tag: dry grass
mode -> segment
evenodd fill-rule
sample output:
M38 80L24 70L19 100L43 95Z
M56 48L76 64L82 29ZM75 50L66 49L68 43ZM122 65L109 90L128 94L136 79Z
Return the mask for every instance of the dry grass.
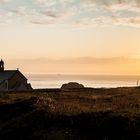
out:
M140 88L118 88L114 89L89 89L81 91L74 91L66 92L62 91L56 92L45 90L37 90L30 92L22 92L0 93L0 136L1 139L25 139L58 140L75 140L79 139L81 140L92 139L99 140L108 139L112 140L123 139L139 139L140 137L140 100Z
M86 90L78 92L68 92L50 93L43 91L44 92L39 91L33 92L27 93L29 92L15 93L1 93L0 96L0 104L8 104L13 103L18 101L27 100L31 98L36 98L36 103L35 101L34 106L38 109L47 109L52 113L70 115L74 114L87 113L97 112L104 111L102 112L110 111L117 112L115 113L122 112L127 112L132 114L139 113L140 103L140 89L138 88L118 88L114 89L93 89L89 91L90 90Z

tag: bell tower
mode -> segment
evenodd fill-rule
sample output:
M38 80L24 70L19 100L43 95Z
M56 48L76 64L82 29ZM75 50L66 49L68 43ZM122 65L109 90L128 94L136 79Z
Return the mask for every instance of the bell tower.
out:
M0 72L3 72L4 70L4 62L1 58L0 65Z

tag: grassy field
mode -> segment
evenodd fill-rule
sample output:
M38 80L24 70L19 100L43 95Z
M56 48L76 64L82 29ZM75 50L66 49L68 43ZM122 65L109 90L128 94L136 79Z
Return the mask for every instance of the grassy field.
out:
M23 140L27 139L32 140L88 140L92 139L97 140L131 140L140 139L140 87L136 87L130 88L123 88L101 89L83 89L67 91L62 91L59 89L55 90L46 90L48 89L30 91L26 92L0 92L0 139L18 139Z

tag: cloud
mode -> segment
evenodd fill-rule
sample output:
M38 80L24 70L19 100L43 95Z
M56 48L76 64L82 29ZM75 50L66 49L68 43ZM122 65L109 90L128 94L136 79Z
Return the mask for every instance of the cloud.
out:
M96 17L95 15L93 16L84 17L76 20L76 24L87 26L102 26L119 25L135 27L140 27L140 6L140 1L138 0L101 0L87 0L83 1L81 0L84 4L86 8L90 7L91 12L96 13Z
M140 59L129 58L115 57L102 58L86 57L80 57L78 58L68 58L52 59L48 58L30 59L11 59L7 60L9 64L7 65L10 66L11 64L11 67L16 66L17 62L19 64L18 67L23 70L21 71L31 72L58 73L80 73L78 72L85 73L105 73L112 74L110 73L120 74L121 73L125 74L129 72L130 73L138 73L140 69ZM136 70L135 68L137 67L138 69ZM32 67L29 66L32 64Z
M23 63L36 64L40 64L38 63L47 64L55 64L55 65L57 64L62 65L60 64L71 65L98 65L102 64L100 65L113 64L123 64L136 62L140 62L140 59L132 58L116 57L108 57L104 58L100 57L99 58L93 57L79 57L75 58L60 58L56 59L46 58L30 59L19 59L15 61L19 61L20 63L25 62Z
M93 4L93 3L98 7L104 10L120 11L124 10L131 11L140 12L140 1L138 0L99 0L101 1L97 0L85 0L85 3L89 4Z
M88 18L82 19L78 21L77 20L76 26L87 26L91 27L95 26L94 27L100 26L104 26L117 25L115 26L119 25L124 26L128 26L140 28L140 17L131 17L127 18L123 17L125 18L119 17L97 17L99 18L94 18L92 19Z
M140 28L140 17L135 18L131 17L132 18L119 18L117 23L116 24L124 25L125 27L125 25L129 26L136 27Z
M11 0L0 0L0 3L9 2Z
M23 21L22 24L24 23L41 24L58 24L62 22L63 24L63 19L65 19L68 15L68 13L61 7L65 6L61 4L66 0L59 0L59 3L58 2L54 0L55 1L49 0L34 0L29 2L31 2L32 3L26 2L20 2L15 5L14 1L11 1L13 2L9 4L8 3L6 7L0 5L0 22L5 22L5 24L7 20L10 20L14 22L19 22ZM53 5L58 4L59 4L59 8L57 8Z
M0 9L0 22L3 22L5 20L10 20L14 22L19 22L23 21L22 23L27 22L25 23L40 24L57 24L71 25L76 27L81 26L102 26L119 25L135 27L140 27L140 0L81 0L77 1L73 0L38 0L26 1L22 2L22 1L15 4L15 1L5 0L0 0L0 2L9 2L11 3L6 5L8 6L1 6Z
M52 11L46 11L41 13L43 14L50 17L54 18L58 18L60 15Z

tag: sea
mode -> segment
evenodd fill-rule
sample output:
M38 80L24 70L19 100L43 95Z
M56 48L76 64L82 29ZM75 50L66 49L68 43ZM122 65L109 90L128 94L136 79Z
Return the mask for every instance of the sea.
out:
M139 84L140 75L91 75L67 74L27 74L28 82L31 83L32 87L35 89L52 88L59 88L63 85L62 84L70 82L77 82L84 85L85 87L100 88L106 88L123 87L129 87L138 86Z

